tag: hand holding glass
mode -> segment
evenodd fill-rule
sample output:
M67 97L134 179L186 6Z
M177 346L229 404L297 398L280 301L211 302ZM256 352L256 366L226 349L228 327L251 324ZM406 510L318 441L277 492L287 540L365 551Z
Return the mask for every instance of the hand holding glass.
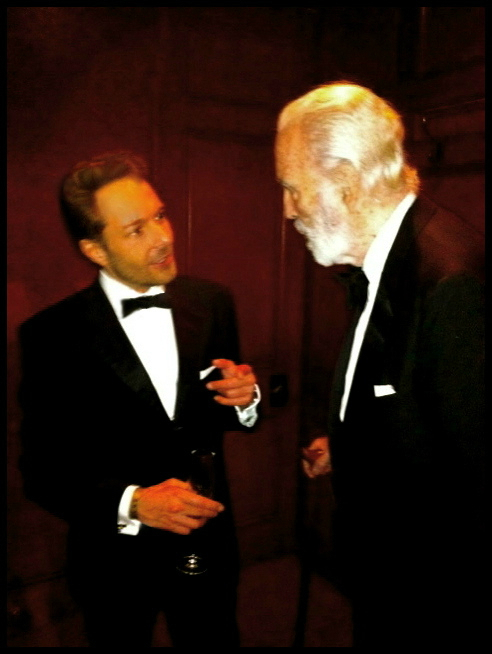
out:
M202 449L198 449L191 452L190 469L188 481L196 492L203 496L211 498L213 497L215 483L214 466L214 459L215 453L209 450ZM198 575L206 572L208 568L205 559L193 549L190 553L183 555L176 567L180 571L185 574L192 575ZM191 535L185 538L190 538Z

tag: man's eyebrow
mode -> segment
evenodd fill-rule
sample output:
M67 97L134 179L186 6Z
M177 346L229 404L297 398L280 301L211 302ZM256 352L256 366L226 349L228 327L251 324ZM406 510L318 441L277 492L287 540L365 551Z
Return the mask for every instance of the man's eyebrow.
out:
M136 218L136 219L130 222L124 224L123 227L126 228L138 225L143 223L147 219L143 218ZM164 204L163 203L154 213L153 211L152 217L158 216L158 215L162 213L166 213L166 208Z
M134 226L140 224L144 222L144 219L142 218L138 218L130 222L124 224L123 227L126 228Z

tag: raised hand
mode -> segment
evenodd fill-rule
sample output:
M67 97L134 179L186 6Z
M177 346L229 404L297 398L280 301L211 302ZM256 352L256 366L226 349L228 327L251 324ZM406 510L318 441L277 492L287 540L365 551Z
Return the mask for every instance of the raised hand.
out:
M223 379L207 383L206 388L218 392L214 398L218 403L223 405L244 407L249 405L253 400L256 381L256 378L251 366L247 364L235 364L233 361L225 359L215 359L211 363L221 370Z

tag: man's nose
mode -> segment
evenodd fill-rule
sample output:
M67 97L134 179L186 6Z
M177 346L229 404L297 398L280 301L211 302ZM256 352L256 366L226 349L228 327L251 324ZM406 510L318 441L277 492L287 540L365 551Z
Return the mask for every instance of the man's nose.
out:
M173 242L173 231L170 222L166 220L157 222L152 222L152 239L154 242L159 244L164 243L168 243L168 244Z
M292 198L291 194L288 190L284 190L283 197L284 217L289 220L294 220L298 218L298 216L295 204Z

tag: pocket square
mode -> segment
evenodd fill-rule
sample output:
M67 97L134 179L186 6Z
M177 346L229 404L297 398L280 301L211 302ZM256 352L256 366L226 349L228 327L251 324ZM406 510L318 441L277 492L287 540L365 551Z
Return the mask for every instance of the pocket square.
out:
M205 379L210 373L216 369L216 367L215 366L211 366L199 372L200 380L201 380Z
M396 394L396 392L394 388L391 384L387 384L385 385L374 385L374 393L375 397L381 397Z

